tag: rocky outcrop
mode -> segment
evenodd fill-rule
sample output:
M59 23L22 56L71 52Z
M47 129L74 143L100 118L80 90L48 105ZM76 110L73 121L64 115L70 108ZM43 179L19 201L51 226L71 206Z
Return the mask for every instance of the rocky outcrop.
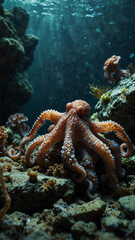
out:
M12 199L11 207L11 211L19 211L19 209L26 213L32 213L36 211L41 211L46 207L51 207L55 201L56 202L59 198L65 199L63 200L69 201L74 195L75 194L74 189L74 183L69 179L56 178L47 176L38 172L37 181L31 181L29 177L26 172L18 172L15 168L10 176L12 180L8 183L6 183L6 186L10 195Z
M135 74L134 74L129 78L127 78L122 80L114 87L110 90L109 98L107 98L107 94L106 92L103 96L102 94L102 100L98 101L97 105L96 105L95 109L97 113L96 116L100 121L107 120L112 120L117 122L123 126L125 130L129 135L132 140L135 141L135 137L134 139L135 133Z
M30 99L32 91L32 87L28 81L28 77L26 71L31 64L33 60L33 53L39 40L34 35L30 34L24 34L28 26L29 19L29 15L25 10L20 7L14 7L13 10L9 11L3 8L1 4L5 1L0 1L0 88L1 92L0 97L0 113L1 125L8 118L10 114L18 111L20 107L24 104Z

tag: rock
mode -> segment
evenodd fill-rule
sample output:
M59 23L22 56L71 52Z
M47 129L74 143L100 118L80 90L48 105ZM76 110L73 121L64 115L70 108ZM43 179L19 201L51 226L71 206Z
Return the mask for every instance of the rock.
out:
M29 19L29 15L26 11L26 10L20 7L14 7L12 11L13 17L13 22L17 32L19 36L20 36L24 35L26 30L28 26Z
M3 16L4 16L4 9L2 5L0 5L0 15Z
M53 206L53 213L56 215L64 211L65 211L65 210L68 206L66 202L65 202L61 199L59 199Z
M36 240L34 239L43 240L51 240L52 239L45 231L41 230L37 230L33 232L26 237L22 239L25 240Z
M4 0L0 0L0 4L3 4L4 2Z
M125 232L128 227L129 221L125 220L123 220L117 217L112 215L113 216L105 217L103 218L101 224L103 229L104 227L107 231L116 233L118 235L122 234L125 235Z
M22 68L24 69L30 66L34 58L34 53L33 53L38 43L38 38L36 37L32 34L25 34L22 38L23 43L25 51L25 55L24 59L22 63Z
M110 232L99 232L97 238L95 239L100 240L119 240L122 238L117 237L114 233Z
M72 226L71 231L72 233L74 238L78 240L79 239L83 236L84 237L90 237L88 238L93 239L95 236L95 234L97 230L96 224L93 222L86 223L82 221L79 221L77 222Z
M28 77L26 73L27 68L30 66L33 60L34 56L33 52L38 42L37 38L31 34L25 34L26 29L28 25L29 20L29 16L27 12L23 8L15 7L12 11L4 9L2 5L0 5L0 87L2 94L0 94L0 109L1 109L0 113L1 125L5 123L10 115L14 113L19 111L20 107L28 101L30 97L32 92L32 88L28 81Z
M100 219L102 216L104 212L106 206L105 202L99 199L96 199L87 203L81 204L83 205L76 204L75 206L71 206L67 209L66 210L69 216L76 220L86 221L87 222L92 221L96 219Z
M0 68L7 69L7 65L10 70L10 68L14 69L17 68L23 58L24 54L25 54L24 47L16 40L12 38L2 38L0 42Z
M7 37L12 35L12 29L10 28L9 27L7 22L5 18L1 16L0 17L0 38Z
M74 183L69 179L63 179L45 176L44 174L38 173L38 178L37 182L34 183L29 181L29 177L26 172L22 172L16 171L13 170L10 175L11 179L12 179L10 183L6 183L7 190L11 198L11 205L10 212L17 211L21 210L21 212L28 213L34 213L37 211L41 211L46 207L51 207L55 201L56 202L59 198L65 199L63 200L68 201L73 197L74 193Z
M3 94L0 95L0 104L1 112L0 110L1 123L2 125L2 120L7 120L9 115L13 113L14 112L18 112L21 106L29 100L31 96L32 92L32 88L29 82L28 81L28 76L25 71L23 72L18 72L15 74L8 77L8 80L5 81L5 77L1 78L0 83L0 88L3 93ZM6 97L6 101L3 95L5 92L5 96L9 96L10 97ZM6 108L6 112L5 110Z
M16 229L17 231L22 230L25 226L28 216L29 215L23 214L25 213L17 212L17 211L13 213L13 214L5 216L2 220L0 224L0 228L2 231L5 230Z
M120 210L124 212L123 213L127 216L126 217L130 219L134 219L135 217L135 195L131 195L129 196L121 197L118 201L120 205Z
M97 113L97 115L96 115L100 122L101 121L108 120L112 120L117 122L123 126L126 132L128 132L131 138L134 139L135 131L134 125L135 105L135 74L133 74L130 78L121 80L117 85L110 90L111 92L110 101L108 102L104 102L98 101L97 106L96 104L95 109Z
M64 211L62 211L62 212L58 214L55 218L54 223L53 221L53 226L56 230L56 228L61 228L61 227L66 230L70 230L71 226L76 222Z
M133 237L131 238L135 239L135 220L132 220L128 227L127 233L126 234L126 238Z

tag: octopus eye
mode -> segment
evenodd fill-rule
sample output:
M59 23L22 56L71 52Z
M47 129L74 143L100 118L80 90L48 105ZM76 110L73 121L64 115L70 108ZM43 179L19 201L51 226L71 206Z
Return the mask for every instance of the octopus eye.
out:
M81 108L77 110L78 114L81 114L83 111L83 109Z

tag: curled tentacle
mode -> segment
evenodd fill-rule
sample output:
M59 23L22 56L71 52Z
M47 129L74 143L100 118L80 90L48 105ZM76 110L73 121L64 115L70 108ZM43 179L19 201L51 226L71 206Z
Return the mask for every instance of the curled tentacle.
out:
M130 155L132 152L132 144L130 139L124 130L118 123L112 121L100 122L92 121L88 120L90 128L93 132L93 130L98 133L104 133L112 131L116 132L117 136L123 141L126 142L124 143L126 144L121 146L122 156L126 157ZM126 146L127 150L125 153L124 149Z
M93 189L93 184L90 180L86 179L85 181L85 185L87 185L88 186L87 191L87 195L90 200L94 200L96 198L100 198L100 194L97 193L93 194L91 193Z
M20 144L19 152L17 153L11 149L12 150L7 151L7 155L12 159L16 160L21 156L24 151L24 149L26 142L27 142L33 139L39 128L44 124L45 120L47 120L51 121L56 124L57 122L63 114L64 113L60 113L54 110L46 110L48 111L44 111L37 119L34 124L32 128L28 133L22 140Z
M86 177L86 172L84 168L76 162L74 166L73 164L70 168L74 171L75 171L75 172L72 177L73 181L77 183L83 182ZM81 176L79 178L76 173L77 173Z
M122 157L128 157L129 155L129 151L127 147L127 144L123 143L120 145L121 153ZM127 149L127 151L124 150Z
M54 110L46 110L48 111L44 111L38 118L35 122L32 128L28 133L22 140L21 144L20 145L20 149L23 149L26 142L27 142L33 139L39 128L44 124L45 120L48 120L56 124L57 122L63 114L64 113L60 113Z
M26 164L29 166L34 166L36 162L36 159L31 159L30 156L34 149L35 149L41 145L45 138L45 135L41 135L43 136L40 136L35 139L33 140L35 141L33 141L29 144L25 154Z
M9 155L7 156L14 160L16 160L20 158L23 152L21 149L17 154L14 148L10 148L12 149L7 150L6 155Z

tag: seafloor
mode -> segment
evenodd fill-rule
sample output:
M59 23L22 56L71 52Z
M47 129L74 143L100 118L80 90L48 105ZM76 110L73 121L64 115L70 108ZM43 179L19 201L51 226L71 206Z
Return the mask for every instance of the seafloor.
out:
M0 240L17 239L22 240L20 239L30 240L38 238L39 239L93 239L116 239L129 239L127 240L135 239L135 164L134 166L135 159L134 155L123 161L123 166L127 172L126 176L120 183L121 187L129 189L128 196L118 197L112 190L107 178L99 181L96 192L100 193L101 197L94 200L89 200L86 193L86 187L82 184L75 184L71 179L71 173L66 169L62 163L55 163L55 157L58 158L59 150L58 151L51 149L50 154L51 158L54 157L52 167L51 165L45 174L38 166L33 167L33 169L28 169L25 164L25 159L23 156L18 160L12 160L1 152L0 153L0 164L5 166L4 179L6 187L11 199L11 204L10 209L0 221ZM20 141L20 136L11 129L7 128L9 135L9 143L8 148L14 145L16 149ZM1 190L0 197L0 202L1 210L4 205L4 198ZM99 160L99 164L101 164L100 159Z

